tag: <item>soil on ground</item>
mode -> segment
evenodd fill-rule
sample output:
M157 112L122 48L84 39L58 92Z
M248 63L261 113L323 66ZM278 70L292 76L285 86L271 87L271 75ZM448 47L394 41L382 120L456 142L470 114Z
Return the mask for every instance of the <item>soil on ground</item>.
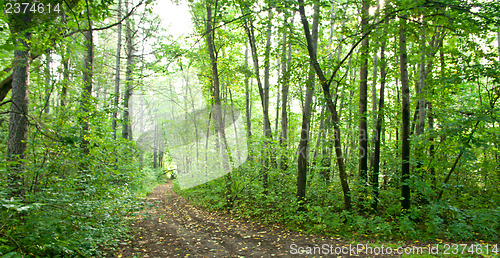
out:
M299 252L299 246L305 251L311 251L316 246L316 253L309 255L302 253L301 257L338 257L343 255L331 255L331 248L342 247L348 247L349 243L333 237L323 236L315 236L292 231L278 225L264 225L257 222L248 221L241 219L236 219L227 214L210 212L192 205L184 198L176 194L172 189L172 181L157 187L146 198L149 207L133 219L132 225L133 230L131 239L122 243L121 247L113 252L113 257L290 257ZM319 249L324 247L330 248L327 256L324 249L319 253Z

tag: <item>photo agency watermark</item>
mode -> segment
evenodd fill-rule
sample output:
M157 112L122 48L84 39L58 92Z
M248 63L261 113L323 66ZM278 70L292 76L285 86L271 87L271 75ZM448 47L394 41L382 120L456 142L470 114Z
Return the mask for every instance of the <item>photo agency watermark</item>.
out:
M374 245L358 243L359 244L351 244L340 246L336 245L326 244L315 246L300 246L296 244L292 244L289 246L290 250L290 254L295 255L378 255L436 255L440 254L447 255L498 255L498 244L493 245L487 244L435 244L424 246L403 246L395 247L380 245L382 246L374 246Z

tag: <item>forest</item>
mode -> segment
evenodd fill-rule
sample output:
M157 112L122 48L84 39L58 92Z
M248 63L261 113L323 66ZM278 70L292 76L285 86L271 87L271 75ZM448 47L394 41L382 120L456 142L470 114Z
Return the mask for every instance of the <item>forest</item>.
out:
M334 241L371 242L388 245L402 243L459 243L476 246L471 254L498 255L500 211L500 1L490 0L187 0L0 0L0 152L0 257L119 257L143 257L124 251L127 245L139 252L148 240L135 239L143 228L140 221L173 221L178 215L168 207L177 207L193 218L193 206L232 224L233 220L263 223L262 233L281 227L291 234L331 237ZM166 6L181 6L189 14L191 23L177 29L162 22ZM190 254L189 241L172 250L163 248L165 258ZM258 254L245 249L220 254L211 246L214 257ZM263 241L261 255L268 256L274 247ZM155 248L177 241L160 237ZM286 252L294 254L290 242L285 242ZM151 212L162 201L166 208Z

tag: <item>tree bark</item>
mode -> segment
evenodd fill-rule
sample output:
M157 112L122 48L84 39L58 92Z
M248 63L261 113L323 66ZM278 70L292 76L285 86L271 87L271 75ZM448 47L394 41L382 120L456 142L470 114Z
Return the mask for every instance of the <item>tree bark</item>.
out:
M331 81L326 79L320 66L317 60L317 54L313 47L313 43L307 19L305 14L304 1L302 0L298 0L299 6L299 10L306 38L308 51L311 62L315 70L322 87L327 106L332 116L334 124L335 145L336 159L339 170L339 174L344 196L344 208L347 210L351 210L351 201L350 192L347 180L346 170L343 158L340 137L341 137L340 133L339 118L335 105L332 100L332 96L330 90Z
M273 14L272 7L272 1L270 0L268 4L269 5L268 14L267 28L266 35L266 43L264 57L264 96L265 108L269 114L269 102L270 80L270 57L271 47L272 25ZM273 152L272 135L272 131L269 118L269 115L267 115L267 122L265 122L266 148L267 152L266 156L269 164L265 167L275 166L275 160L273 160ZM268 175L267 170L263 174L263 185L264 189L267 189L268 181Z
M9 18L11 19L9 26L13 35L19 35L16 39L16 46L23 46L18 49L14 50L14 56L12 78L11 86L12 90L10 113L9 130L7 148L7 160L17 162L10 166L9 177L9 187L11 190L11 196L24 198L24 180L22 173L24 170L24 162L26 147L28 126L29 98L28 92L29 82L29 73L31 53L31 33L27 30L31 25L32 21L31 12L25 13L21 13Z
M66 46L66 48L63 53L61 59L62 59L63 71L63 80L61 92L61 97L60 104L62 107L66 106L67 92L68 87L70 78L69 62L69 58L70 52L69 47Z
M302 122L298 152L298 165L297 188L297 198L301 209L303 209L306 191L309 149L309 135L311 116L313 98L315 83L315 72L312 64L310 64L308 78L306 85L306 95L302 118ZM313 48L316 53L317 50L318 32L319 14L320 8L317 2L314 6L314 10L312 30L312 38Z
M133 35L133 24L130 18L127 18L126 23L126 33L127 55L126 78L126 88L124 93L123 104L124 107L122 121L122 138L132 140L132 133L130 119L130 105L133 88L133 74L134 58ZM126 12L128 12L128 2L126 2Z
M249 78L248 71L249 73L248 64L248 48L246 48L245 51L245 104L246 116L247 136L250 143L250 141L252 136L251 121L251 93L249 85Z
M372 207L375 212L378 210L379 184L380 158L381 141L381 137L382 127L384 119L384 99L385 95L386 73L385 46L386 48L386 39L385 36L382 40L380 51L380 60L381 64L380 75L381 79L380 86L380 96L378 108L378 114L376 122L375 133L376 131L374 146L374 150L372 170L371 182L374 196L373 200ZM387 19L386 22L387 25Z
M400 65L401 88L402 98L402 161L401 184L401 205L403 210L408 210L410 207L410 188L409 184L410 174L410 142L409 138L410 128L410 93L408 75L408 69L406 40L406 16L402 16L400 20L399 37Z
M279 141L281 147L284 152L282 155L280 162L280 170L286 170L288 166L287 162L286 151L288 143L288 108L289 80L289 69L291 62L291 42L288 42L288 56L287 53L287 44L286 30L284 30L283 35L281 65L283 79L282 80L282 84L281 93L282 97L281 108L281 136ZM285 17L284 23L286 28L287 22L287 17Z
M425 63L426 61L426 43L425 30L423 30L421 36L421 54L419 68L419 85L417 95L420 98L418 104L418 122L416 131L416 135L422 135L424 132L426 112L426 107L427 103L423 95L425 91L426 71Z
M52 62L51 52L49 49L46 54L45 74L45 88L46 86L45 93L45 102L43 110L43 112L47 114L50 113L50 101L52 90L51 76L50 65Z
M112 117L112 121L113 139L117 139L117 127L118 109L120 93L120 65L121 47L122 29L122 25L121 23L117 25L118 33L117 39L116 58L115 80L114 99L114 103ZM118 18L117 16L118 21L121 21L121 13L122 1L118 0Z
M268 184L268 170L270 155L268 148L272 139L271 124L270 126L268 103L269 96L268 87L266 91L264 86L263 88L261 80L260 73L256 43L254 33L253 21L245 20L245 28L248 37L251 50L255 73L256 75L260 98L263 109L264 127L264 135L266 138L264 149L264 166L262 172L262 179L264 191L266 191ZM269 16L271 16L272 11L269 9ZM270 25L271 20L270 18L269 23Z
M223 167L225 171L229 171L230 167L230 161L232 164L232 159L231 155L227 141L225 131L225 127L221 107L221 101L220 84L218 72L217 61L217 54L215 50L214 42L215 34L215 30L212 30L212 22L215 23L215 21L212 21L212 10L210 0L208 0L206 8L207 14L206 29L207 33L206 34L207 43L210 59L212 76L213 96L215 108L215 119L217 123L216 127L216 131L218 131L218 137L221 141L220 147L223 153L222 158ZM225 178L226 184L226 197L228 205L232 205L231 179L230 174L226 174Z
M92 22L89 16L87 23L89 29L84 32L85 42L85 50L86 54L84 62L83 77L83 87L81 95L81 109L84 114L83 115L84 118L80 121L82 128L82 138L81 147L84 154L87 155L89 154L89 139L88 137L90 116L89 111L90 100L92 96L92 87L93 65L93 39ZM87 3L87 13L89 13L89 8Z
M358 172L362 184L365 185L367 181L368 159L367 151L368 149L367 110L367 90L368 68L369 42L369 38L365 37L361 43L360 56L361 61L360 72L360 86L359 113L360 117L359 126L359 163ZM369 16L369 5L368 0L363 0L361 23L361 31L365 34L367 29Z

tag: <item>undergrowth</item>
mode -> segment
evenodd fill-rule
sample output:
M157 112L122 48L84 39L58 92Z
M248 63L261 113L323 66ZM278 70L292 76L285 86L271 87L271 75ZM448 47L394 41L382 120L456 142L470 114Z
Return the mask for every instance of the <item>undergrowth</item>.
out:
M160 177L158 171L141 167L138 152L131 142L123 140L103 142L91 149L91 156L82 156L76 145L64 144L57 146L60 151L57 156L46 160L43 166L35 160L28 160L24 174L26 182L24 199L13 197L4 181L0 193L0 257L21 257L26 255L40 257L81 257L102 256L102 250L115 248L126 237L129 230L128 219L133 213L143 209L144 204L141 198L151 191ZM5 160L1 169L7 171Z
M480 196L474 201L463 202L452 198L442 201L432 200L427 203L413 201L412 208L404 213L400 210L399 189L390 187L380 193L379 208L377 212L365 208L357 198L361 194L353 182L352 197L355 208L351 211L344 211L340 182L333 180L327 183L323 181L313 172L308 175L307 198L304 205L304 209L300 209L296 197L296 171L294 167L285 171L269 170L270 183L266 193L263 192L259 165L247 163L231 173L232 190L231 197L234 201L228 205L224 177L183 191L173 188L195 204L209 209L231 213L235 217L269 223L283 224L293 230L311 233L338 236L354 240L409 241L413 240L424 241L486 241L492 243L498 243L500 228L500 209L498 205L498 196Z

